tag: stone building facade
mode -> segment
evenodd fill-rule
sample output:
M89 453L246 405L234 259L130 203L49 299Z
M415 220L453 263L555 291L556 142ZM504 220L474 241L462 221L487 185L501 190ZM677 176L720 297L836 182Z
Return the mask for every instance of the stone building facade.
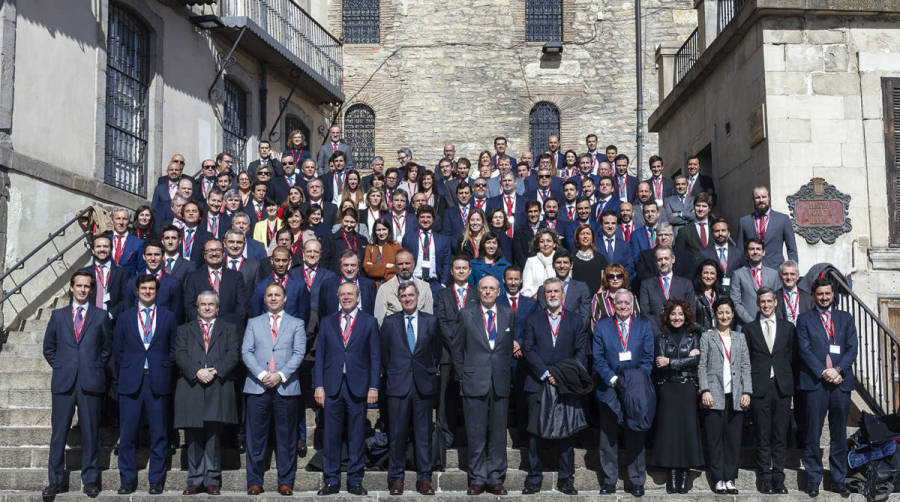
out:
M538 102L550 102L558 108L562 150L585 151L584 136L597 133L603 146L611 142L633 157L636 125L634 4L589 0L560 0L545 2L526 0L462 0L454 2L383 0L376 18L379 32L375 43L350 43L344 38L346 111L355 105L366 105L374 112L374 155L384 156L393 167L398 147L411 147L415 160L435 166L445 142L455 143L459 155L474 159L481 150L491 149L494 136L507 136L512 155L529 149L529 113ZM697 21L691 0L653 0L643 2L644 105L647 117L658 101L653 58L653 49L660 41L685 39ZM563 52L558 56L542 54L543 42L527 42L526 9L529 4L561 4ZM328 0L329 27L338 38L344 36L345 9L368 3ZM645 158L657 151L655 134L645 137Z

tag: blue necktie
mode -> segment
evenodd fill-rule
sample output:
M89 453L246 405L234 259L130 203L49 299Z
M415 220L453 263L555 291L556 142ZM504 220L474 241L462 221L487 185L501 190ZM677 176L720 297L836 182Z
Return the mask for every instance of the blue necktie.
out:
M191 250L193 242L193 238L192 238L194 231L194 229L189 229L186 231L188 235L187 236L186 241L191 243L191 245L184 249L184 253L183 253L186 259L190 259L191 257Z
M488 326L489 330L488 333L490 342L495 342L497 337L496 325L494 321L494 314L492 310L488 310L487 315L488 313Z
M152 321L151 314L152 308L145 308L141 310L144 312L143 331L143 340L145 344L149 344L152 340Z
M665 276L667 277L663 277L664 287L664 294L666 299L668 300L670 295L669 277Z
M412 324L413 316L411 315L406 315L407 323L406 331L407 337L407 341L411 352L414 352L416 341L414 329Z

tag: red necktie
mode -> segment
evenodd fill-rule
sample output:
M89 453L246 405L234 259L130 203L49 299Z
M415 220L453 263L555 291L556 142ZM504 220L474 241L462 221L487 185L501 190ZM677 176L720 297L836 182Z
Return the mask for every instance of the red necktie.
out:
M517 302L518 298L516 297L512 297L511 300L511 307L517 315Z
M273 347L276 342L278 331L280 314L270 315L271 323L271 332ZM275 363L274 356L272 356L269 362L269 372L275 372Z
M205 352L208 352L210 341L211 323L201 321L201 326L203 333Z
M757 289L761 288L761 270L756 268L751 268L751 272Z
M333 143L332 149L333 153L338 151L338 145L337 143Z
M700 239L702 244L704 248L707 247L707 234L705 228L705 223L703 222L698 222L698 224L700 228Z
M623 227L623 229L624 237L625 241L630 243L631 228L630 224Z
M124 250L124 243L123 245L124 238L120 235L116 235L116 246L114 258L117 265L118 265Z

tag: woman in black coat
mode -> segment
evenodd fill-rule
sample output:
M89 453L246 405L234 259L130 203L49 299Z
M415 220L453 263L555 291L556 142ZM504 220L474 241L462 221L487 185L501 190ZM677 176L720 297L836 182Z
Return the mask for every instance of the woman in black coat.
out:
M700 355L700 333L695 328L693 311L688 301L673 298L665 302L661 320L662 331L657 337L654 379L657 384L657 408L653 447L650 464L669 469L666 485L667 493L688 493L687 478L690 468L703 465L702 445L699 426L697 396L697 371Z
M712 306L717 298L723 295L724 291L722 283L723 273L717 261L712 259L706 259L697 267L693 282L695 293L695 298L693 306L696 318L695 323L701 333L716 327L717 323Z

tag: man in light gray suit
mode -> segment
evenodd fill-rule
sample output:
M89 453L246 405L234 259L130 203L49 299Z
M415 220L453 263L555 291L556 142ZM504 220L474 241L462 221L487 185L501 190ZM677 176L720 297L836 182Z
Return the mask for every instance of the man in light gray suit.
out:
M754 237L760 239L764 246L766 251L763 264L767 267L777 270L784 259L783 248L787 251L788 259L798 263L798 252L795 237L789 216L771 209L769 191L764 185L753 188L753 197L755 212L744 216L740 219L737 245L741 248L746 240Z
M468 444L469 485L467 495L478 495L486 491L495 495L507 495L503 484L507 468L506 441L507 412L509 403L511 358L513 351L515 320L513 311L509 307L496 303L500 285L498 279L488 275L478 282L479 303L460 310L457 330L452 340L448 340L457 376L461 383L461 391Z
M688 183L686 176L682 175L675 176L675 193L665 198L661 213L660 220L669 222L675 230L676 236L679 228L694 221L693 204L693 196L687 194Z
M346 153L346 170L354 170L354 164L351 146L342 140L342 131L339 126L333 125L329 130L329 139L320 148L317 158L317 177L329 172L328 161L332 154L338 151Z
M298 400L301 393L298 370L306 352L306 334L303 320L291 316L284 311L286 296L285 288L277 282L273 282L265 288L266 312L249 320L244 335L242 347L242 359L248 370L243 390L246 397L247 477L248 495L257 495L262 492L264 474L267 469L266 454L270 426L274 420L279 491L280 495L291 495L297 466Z
M735 305L735 312L740 321L744 324L749 324L755 320L759 311L757 304L757 290L764 286L774 290L779 288L780 284L779 273L763 264L765 250L762 241L753 236L744 242L744 252L748 265L734 271L729 294Z
M565 249L560 249L555 252L553 260L553 266L558 278L562 281L564 294L562 304L564 309L577 315L578 319L583 319L583 327L586 331L590 325L591 301L592 296L586 283L571 278L572 261L569 251ZM542 309L547 307L542 285L537 291L538 303Z

